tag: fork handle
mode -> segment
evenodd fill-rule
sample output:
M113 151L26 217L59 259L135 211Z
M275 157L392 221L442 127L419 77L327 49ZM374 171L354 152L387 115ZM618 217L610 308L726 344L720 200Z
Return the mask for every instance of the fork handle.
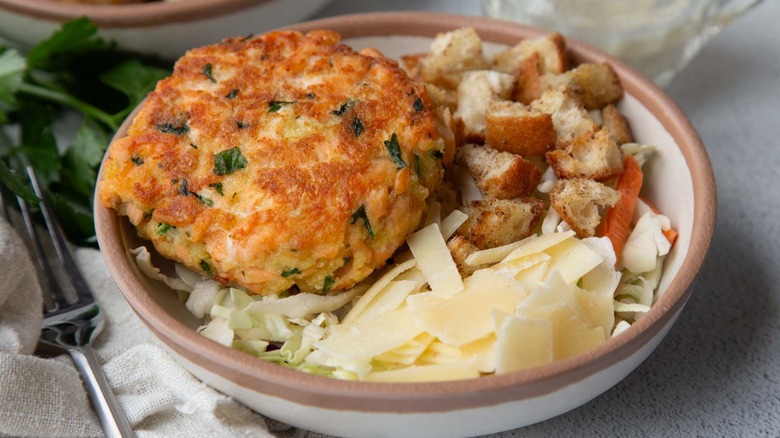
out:
M68 352L76 367L79 371L86 386L100 423L105 433L107 438L134 437L134 433L98 362L96 355L90 345L87 344L83 346L69 349Z

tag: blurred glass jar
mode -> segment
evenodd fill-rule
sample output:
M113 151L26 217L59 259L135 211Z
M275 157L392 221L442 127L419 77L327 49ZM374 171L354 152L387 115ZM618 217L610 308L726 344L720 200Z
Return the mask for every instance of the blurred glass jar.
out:
M490 17L513 20L557 31L596 46L620 58L662 86L666 86L677 72L681 70L698 52L707 40L726 25L760 0L482 0L484 13Z

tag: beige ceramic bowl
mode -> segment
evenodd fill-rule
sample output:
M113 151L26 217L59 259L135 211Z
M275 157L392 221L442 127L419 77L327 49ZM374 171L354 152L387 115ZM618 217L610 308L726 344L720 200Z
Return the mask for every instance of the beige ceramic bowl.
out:
M48 36L64 22L82 16L88 16L100 27L102 36L116 42L122 47L146 53L155 53L165 58L173 60L183 55L186 50L215 42L225 37L261 32L304 19L325 4L329 0L193 0L161 1L131 4L88 4L68 2L61 0L0 0L0 36L23 47L30 47Z
M208 384L265 415L305 429L346 436L468 436L512 429L547 419L584 404L622 380L652 352L672 326L687 301L710 244L715 219L716 195L714 177L706 151L685 115L657 86L620 62L589 46L568 40L574 61L593 62L609 61L618 73L628 94L619 106L630 122L638 140L658 146L658 153L646 167L646 193L671 220L680 236L667 260L660 287L662 295L647 315L622 334L588 353L531 370L470 380L435 383L403 384L348 382L305 374L263 361L218 344L195 333L197 323L165 285L146 279L138 270L127 249L139 243L127 221L99 205L95 206L98 239L109 269L130 305L184 367ZM337 31L355 48L374 46L390 56L426 51L435 33L473 25L485 41L498 44L513 44L522 38L540 35L543 31L516 24L480 18L424 13L383 13L337 17L293 26L303 31L326 27ZM125 122L117 136L123 136L129 122Z

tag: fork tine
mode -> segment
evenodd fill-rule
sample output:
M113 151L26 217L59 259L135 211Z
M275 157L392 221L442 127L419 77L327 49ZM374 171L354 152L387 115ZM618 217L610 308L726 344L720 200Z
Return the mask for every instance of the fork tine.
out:
M73 258L67 243L54 215L51 212L45 197L43 194L32 166L27 166L26 170L34 192L41 200L39 205L49 236L51 240L57 257L69 282L71 297L70 303L82 303L95 301L87 284Z
M17 202L18 202L26 233L31 245L37 267L36 271L41 283L45 309L46 312L54 312L67 303L66 302L64 295L46 259L46 254L40 239L37 233L28 207L25 201L17 196Z

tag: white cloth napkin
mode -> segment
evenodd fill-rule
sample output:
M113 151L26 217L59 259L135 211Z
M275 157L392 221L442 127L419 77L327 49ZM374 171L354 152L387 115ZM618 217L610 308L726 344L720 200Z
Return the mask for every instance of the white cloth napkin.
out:
M313 436L306 432L263 417L202 383L178 365L134 314L109 276L100 253L92 249L79 249L74 253L78 264L91 287L106 318L104 331L97 339L94 346L107 377L138 437L263 437L274 436L287 438ZM22 242L8 223L0 217L0 436L102 436L102 432L78 373L66 354L50 360L32 356L40 333L42 298L33 265Z

